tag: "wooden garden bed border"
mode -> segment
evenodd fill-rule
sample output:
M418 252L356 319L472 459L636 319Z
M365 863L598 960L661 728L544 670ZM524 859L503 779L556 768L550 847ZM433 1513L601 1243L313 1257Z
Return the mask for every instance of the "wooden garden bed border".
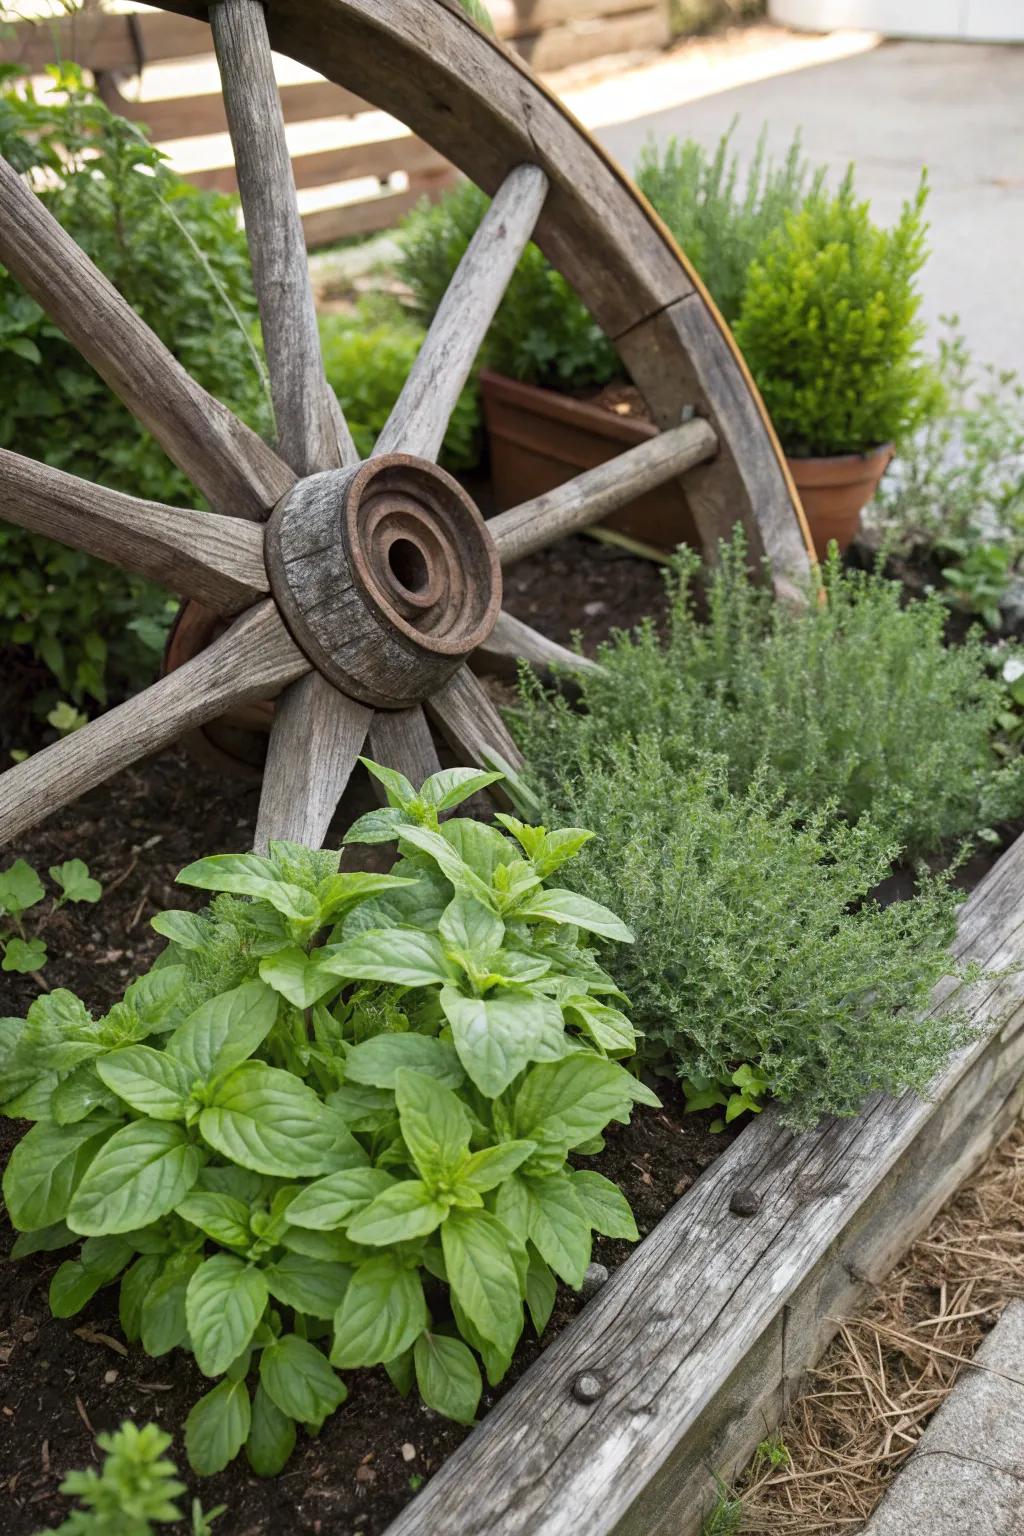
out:
M1007 851L961 908L953 953L1004 974L961 990L948 981L937 990L932 1007L963 1006L979 1031L976 1040L956 1054L928 1099L874 1097L855 1119L828 1122L801 1136L788 1132L770 1111L751 1124L671 1210L597 1296L531 1367L388 1530L387 1536L568 1536L695 1536L715 1495L714 1474L731 1477L785 1412L803 1374L820 1357L841 1318L883 1277L941 1206L1012 1124L1024 1101L1024 838ZM730 1207L737 1189L754 1190L761 1201L754 1216L735 1215Z

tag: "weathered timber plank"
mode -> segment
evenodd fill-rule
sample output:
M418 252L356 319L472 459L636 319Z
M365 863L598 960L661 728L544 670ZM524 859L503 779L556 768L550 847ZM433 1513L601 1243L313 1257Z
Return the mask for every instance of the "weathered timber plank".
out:
M272 840L299 842L312 847L322 846L339 800L363 747L373 712L339 692L320 673L312 672L289 688L278 704L272 729L258 813L254 850L263 853Z
M510 39L511 46L538 72L551 72L613 55L653 51L666 47L671 39L667 10L660 4L623 14L571 22Z
M102 99L109 108L130 121L145 125L155 142L217 134L229 130L226 111L221 93L184 97L159 98L149 101L136 101L124 95L114 74L99 73L97 77L97 89ZM278 86L283 115L286 123L355 115L368 110L367 103L353 93L328 81L315 81ZM205 31L204 53L210 53L212 43L209 31Z
M547 194L548 180L541 168L526 163L513 169L503 182L454 273L396 403L376 443L374 453L403 452L434 460L439 452L452 413L520 257L530 238Z
M785 1130L771 1111L752 1124L670 1212L573 1325L557 1339L389 1530L391 1536L429 1529L438 1536L563 1536L566 1530L586 1530L589 1536L689 1536L700 1527L700 1494L710 1485L704 1461L714 1470L764 1435L762 1412L771 1421L828 1334L829 1320L864 1281L862 1266L890 1262L1017 1113L1024 1062L1024 975L1018 970L976 984L955 997L980 1031L937 1079L930 1099L874 1097L854 1120L828 1121L801 1137ZM1024 961L1024 842L1018 842L980 885L961 911L954 953L1000 971ZM579 1404L570 1393L573 1380L583 1369L603 1377L607 1389L593 1405ZM730 1195L739 1186L753 1187L762 1201L754 1218L731 1214ZM781 1327L782 1379L774 1379L772 1334ZM948 1007L957 988L948 981L936 990L934 1007Z
M417 178L407 191L391 193L353 203L349 203L303 215L303 228L308 250L316 249L356 235L371 233L392 227L424 198L434 201L456 181L456 173L450 169L428 179Z
M276 83L262 0L218 0L211 13L212 30L220 69L259 307L281 455L299 476L359 462L359 456L325 376L303 232Z
M293 483L296 476L261 439L195 381L51 215L6 160L0 159L0 259L219 513L261 520Z
M138 26L143 58L151 63L211 52L209 29L201 22L177 14L157 12L140 13L134 23L128 15L103 12L80 13L61 20L25 21L0 34L0 61L18 63L36 74L58 58L72 60L93 71L136 73L140 60L133 27Z
M165 585L175 593L197 599L219 614L229 615L249 606L270 589L263 556L264 535L261 526L211 513L152 503L94 484L34 460L0 448L0 518Z
M495 670L516 673L516 664L521 658L540 670L556 667L564 671L601 671L598 663L551 640L509 613L502 611L486 641L478 647L472 659L474 670L481 670L477 663L494 666Z
M441 176L451 169L442 156L414 136L404 134L397 137L373 140L293 157L292 166L296 186L303 188L329 185L359 178L376 177L384 179L398 172L405 172L410 175ZM189 173L188 179L192 185L228 192L236 191L237 181L234 165L227 165Z
M573 532L582 530L716 454L717 436L706 420L694 419L658 435L526 503L492 517L487 524L504 566Z
M383 710L376 713L370 726L369 737L369 754L372 760L402 772L417 789L441 767L431 731L422 707L418 705L410 709L397 711ZM373 787L381 803L387 803L384 788L375 777Z
M0 776L0 844L4 844L54 811L127 766L169 744L184 733L220 715L236 703L273 697L281 688L310 669L308 662L288 634L273 602L267 601L249 610L203 652L134 697Z
M446 739L460 764L493 768L497 756L515 770L522 766L523 758L486 691L466 665L424 703L427 711Z

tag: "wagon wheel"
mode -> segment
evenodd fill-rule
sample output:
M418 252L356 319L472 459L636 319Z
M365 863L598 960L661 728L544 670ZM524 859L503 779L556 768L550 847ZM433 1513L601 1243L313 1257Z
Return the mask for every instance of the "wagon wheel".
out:
M7 520L161 582L233 622L206 650L137 696L0 777L0 841L10 838L119 770L241 703L281 695L272 730L259 811L257 847L276 837L319 845L363 746L416 781L438 767L428 714L464 762L518 761L516 748L466 660L477 647L546 662L558 648L501 612L501 566L605 516L646 490L684 473L691 516L706 550L739 519L782 593L796 588L809 570L808 539L784 462L743 362L692 270L636 191L530 73L445 0L223 0L176 0L162 8L210 21L236 158L277 423L276 453L193 381L5 162L0 162L0 258L206 497L213 513L165 507L98 487L10 452L0 452L0 513ZM494 196L370 458L362 464L323 371L303 238L272 65L271 45L399 117ZM448 420L519 256L532 236L564 273L616 346L661 427L662 435L485 524L459 485L435 465Z

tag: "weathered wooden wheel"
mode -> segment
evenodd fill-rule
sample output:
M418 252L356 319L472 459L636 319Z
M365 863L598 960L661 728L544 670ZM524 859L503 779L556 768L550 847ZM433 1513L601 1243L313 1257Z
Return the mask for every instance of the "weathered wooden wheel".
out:
M213 513L169 508L105 490L7 451L0 452L0 516L160 581L233 622L196 657L130 701L0 777L0 841L11 837L120 769L238 704L279 695L264 778L256 844L280 837L319 845L363 745L417 782L438 765L425 709L464 762L516 761L516 749L466 661L477 648L544 662L559 648L501 612L501 566L605 515L647 489L682 474L697 535L708 549L739 519L757 555L767 555L779 593L791 593L808 573L809 544L793 487L750 377L699 281L638 193L537 81L449 0L174 0L163 8L210 21L236 157L277 422L276 453L195 383L52 218L10 166L0 161L0 258L204 494ZM494 196L370 459L363 465L325 378L270 45L399 117ZM531 236L563 271L612 340L663 429L661 436L486 524L459 486L434 464L452 410L516 263Z

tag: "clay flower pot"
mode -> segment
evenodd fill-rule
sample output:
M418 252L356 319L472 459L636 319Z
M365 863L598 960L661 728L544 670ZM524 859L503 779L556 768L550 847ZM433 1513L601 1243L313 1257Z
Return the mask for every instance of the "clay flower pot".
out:
M807 458L786 458L799 493L818 557L824 560L830 541L835 540L841 552L845 552L859 531L861 513L873 495L893 454L892 445L886 444L867 453Z

